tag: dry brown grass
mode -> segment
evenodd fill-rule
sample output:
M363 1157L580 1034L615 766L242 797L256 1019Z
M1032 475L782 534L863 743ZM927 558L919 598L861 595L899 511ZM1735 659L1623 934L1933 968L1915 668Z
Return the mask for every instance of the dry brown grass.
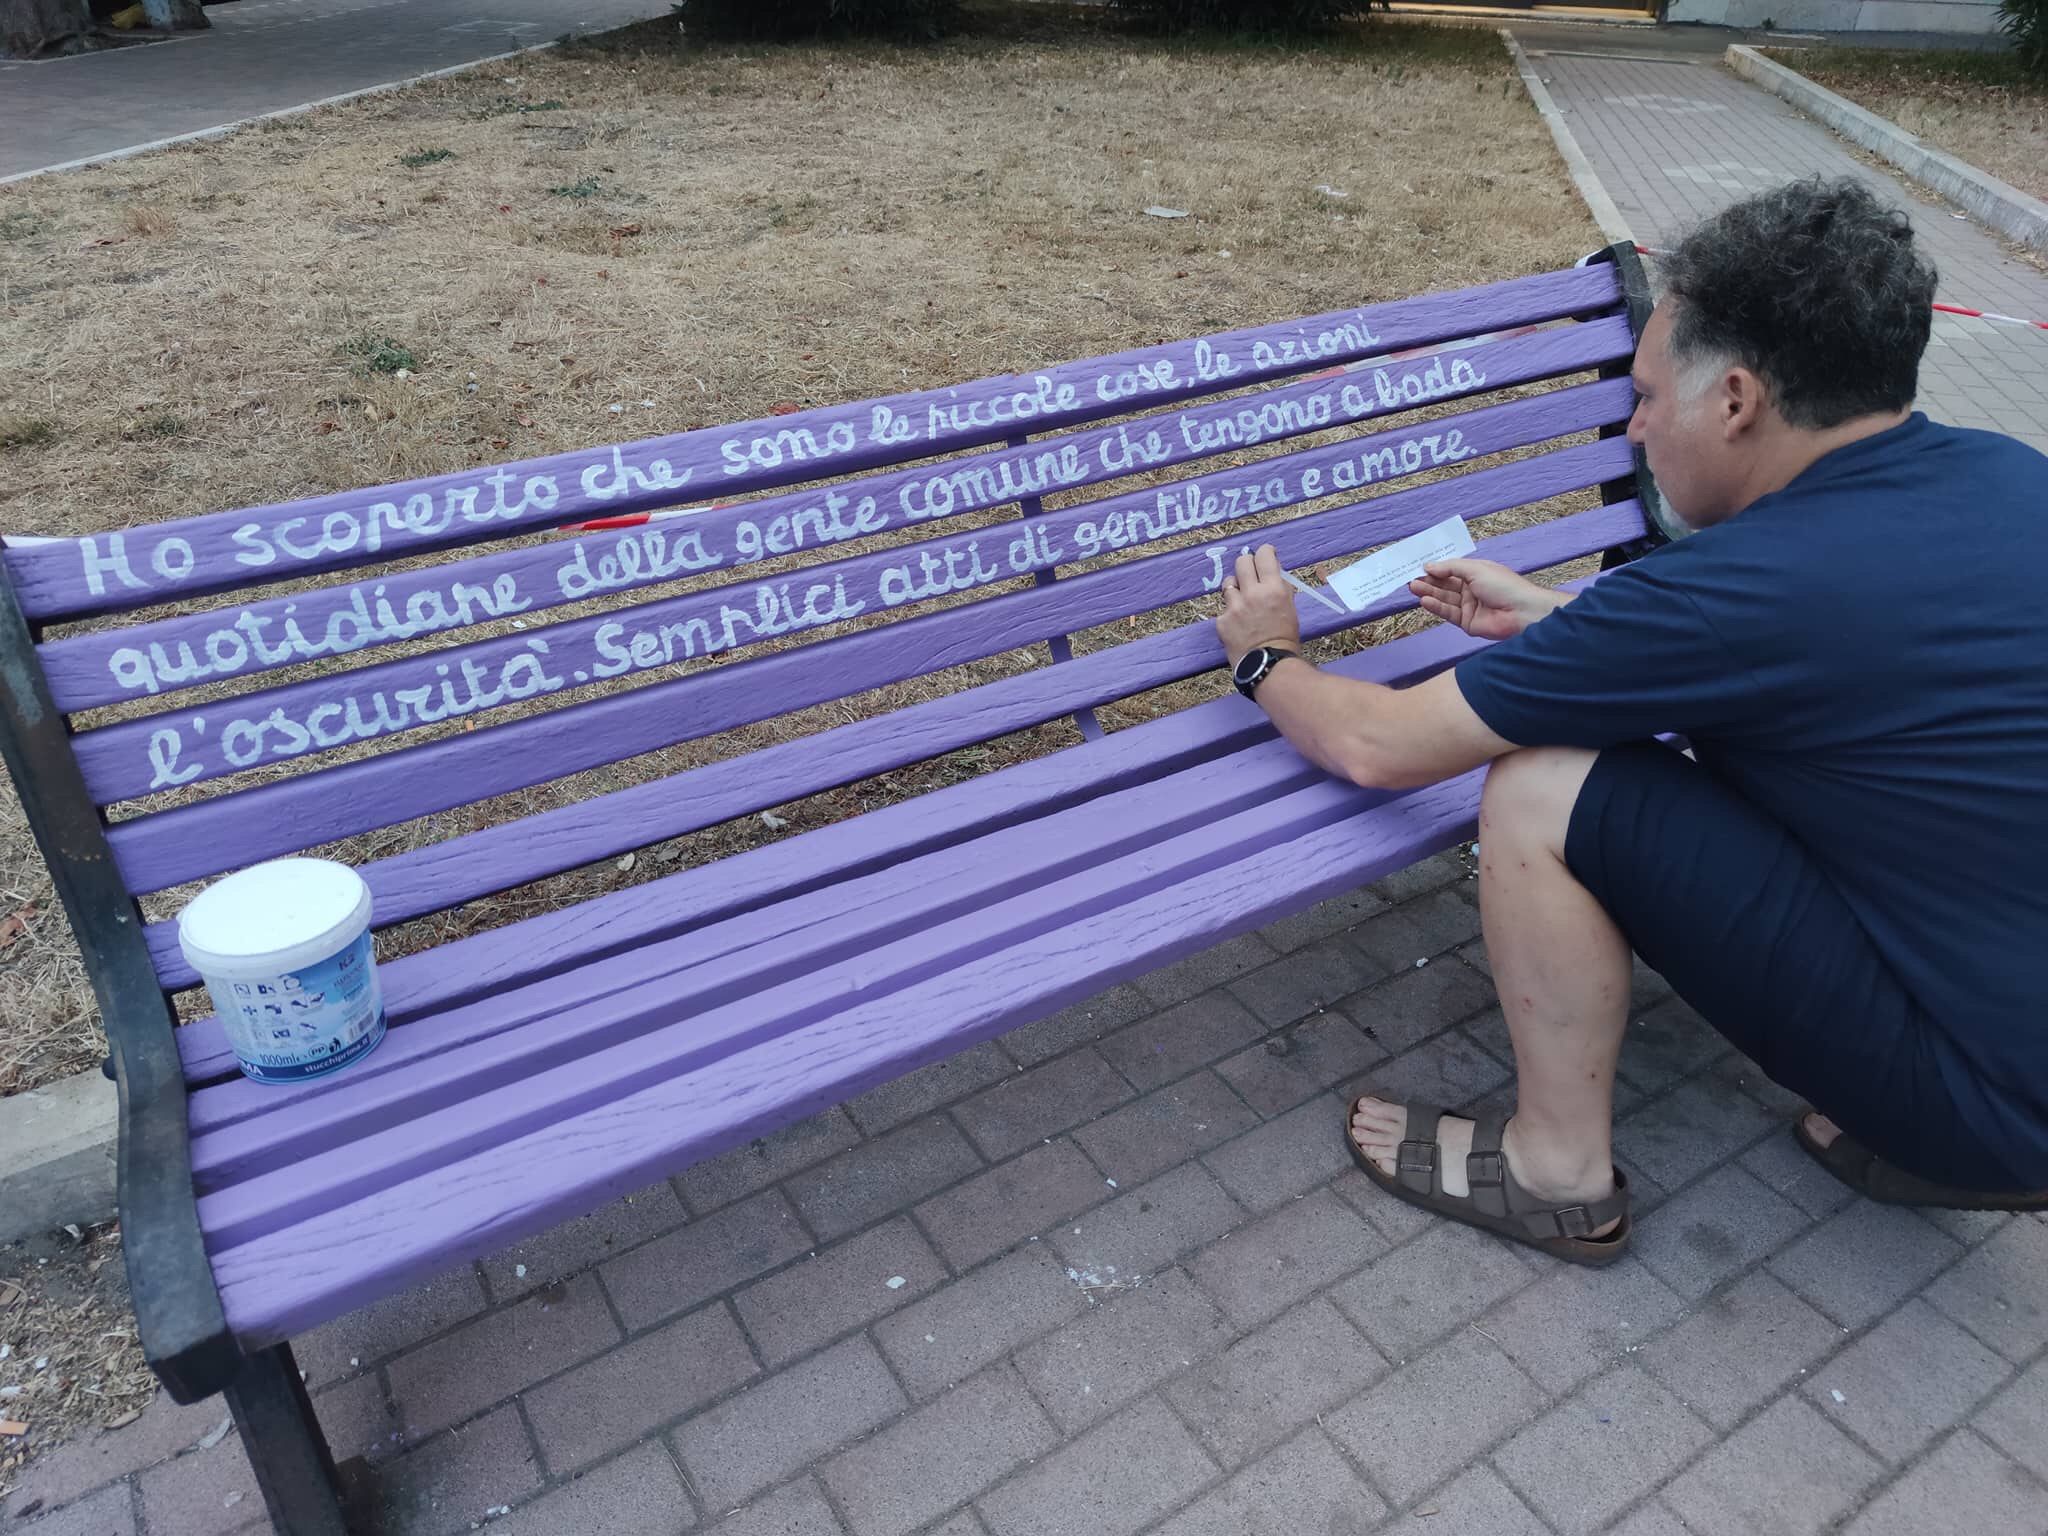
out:
M1950 50L1921 52L1844 48L1775 51L1774 58L1936 146L2038 198L2048 199L2048 85L2024 76L2009 53Z
M1387 26L1314 50L1190 51L1124 38L1089 19L1032 17L938 49L738 49L682 54L652 25L614 46L527 60L513 81L483 72L0 193L0 288L15 365L1 384L0 527L76 534L435 472L991 374L1153 341L1556 267L1598 242L1560 174L1549 140L1489 35ZM103 1049L61 915L12 802L0 808L0 910L37 909L0 964L0 1092L87 1065ZM699 743L346 845L359 860L1041 662L1020 654ZM616 869L611 862L399 934L387 955L709 858L770 835L753 817ZM794 831L1073 739L1055 726L782 809ZM1218 679L1199 679L1106 711L1113 725L1216 692ZM410 379L366 364L387 340L414 355ZM1141 216L1155 202L1195 211L1181 222Z

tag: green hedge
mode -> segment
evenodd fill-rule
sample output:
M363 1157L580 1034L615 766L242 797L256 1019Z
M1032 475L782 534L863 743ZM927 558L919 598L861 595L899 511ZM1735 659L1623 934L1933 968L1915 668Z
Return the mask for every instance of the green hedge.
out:
M2000 0L2001 25L2012 38L2023 67L2037 77L2048 79L2048 0Z
M1204 30L1259 33L1307 32L1367 14L1372 0L1108 0L1114 10L1150 26L1173 32Z
M949 28L957 18L956 0L683 0L674 9L686 33L697 40L788 40L834 33L934 38Z

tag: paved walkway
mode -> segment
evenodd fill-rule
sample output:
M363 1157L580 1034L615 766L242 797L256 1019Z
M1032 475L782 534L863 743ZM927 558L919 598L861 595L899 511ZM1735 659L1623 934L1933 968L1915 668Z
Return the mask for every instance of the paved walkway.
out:
M1785 1130L1795 1105L1645 974L1621 1068L1619 1148L1637 1195L1635 1253L1597 1275L1527 1256L1383 1198L1348 1164L1339 1139L1344 1097L1366 1080L1456 1106L1498 1099L1511 1067L1464 866L1448 856L1022 1030L300 1341L299 1355L338 1453L375 1462L393 1535L581 1536L1360 1536L1372 1530L1442 1536L1706 1536L2048 1533L2048 1221L1888 1209L1852 1199L1798 1155ZM1796 169L1855 167L1830 139L1707 65L1575 58L1583 46L1537 58L1615 195L1650 244L1727 197ZM179 1410L160 1400L130 1427L60 1449L31 1467L4 1526L44 1536L204 1536L263 1528L252 1477L217 1402ZM2041 433L2048 338L1943 323L1925 380L1935 414ZM1981 306L2048 314L2048 284L1939 211L1921 210L1952 297Z
M668 12L666 0L268 0L209 7L212 29L153 44L40 62L0 61L0 178L203 130L459 65L571 34L597 31Z
M1658 247L1729 201L1801 174L1858 175L1910 209L1921 237L1941 273L1939 297L1964 307L2048 320L2048 276L2010 253L1997 238L1857 156L1834 134L1721 67L1717 35L1709 30L1648 33L1518 26L1514 29L1574 135L1638 242ZM1921 380L1921 406L1933 417L1959 425L2003 431L2048 451L2048 332L1937 313Z
M1338 1139L1344 1095L1365 1078L1456 1105L1502 1094L1509 1064L1464 865L1446 856L958 1057L300 1342L299 1357L338 1453L376 1461L394 1536L453 1533L772 1536L1284 1536L1791 1533L2040 1535L2048 1522L2048 1224L2036 1218L1913 1213L1852 1200L1791 1146L1788 1100L1645 974L1621 1070L1619 1147L1638 1195L1636 1252L1608 1272L1574 1271L1425 1216L1384 1197L1351 1168ZM252 1479L235 1436L203 1446L222 1410L157 1403L137 1423L34 1463L13 1506L43 1500L33 1536L201 1536L262 1528Z

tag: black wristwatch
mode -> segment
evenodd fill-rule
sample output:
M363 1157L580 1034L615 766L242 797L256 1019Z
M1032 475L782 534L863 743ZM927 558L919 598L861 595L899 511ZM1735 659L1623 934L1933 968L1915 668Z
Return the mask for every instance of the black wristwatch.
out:
M1240 658L1233 669L1233 681L1237 689L1248 699L1254 699L1258 688L1272 671L1280 659L1300 656L1300 652L1277 647L1267 646L1251 649Z

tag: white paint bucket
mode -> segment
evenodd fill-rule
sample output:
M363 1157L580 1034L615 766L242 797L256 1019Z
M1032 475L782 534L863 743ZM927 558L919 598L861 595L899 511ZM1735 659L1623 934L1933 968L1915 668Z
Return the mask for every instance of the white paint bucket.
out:
M261 1082L291 1083L337 1070L366 1056L385 1035L385 1015L368 932L372 897L362 878L346 865L322 859L288 858L256 865L222 879L188 904L178 917L180 950L205 982L245 1076Z

